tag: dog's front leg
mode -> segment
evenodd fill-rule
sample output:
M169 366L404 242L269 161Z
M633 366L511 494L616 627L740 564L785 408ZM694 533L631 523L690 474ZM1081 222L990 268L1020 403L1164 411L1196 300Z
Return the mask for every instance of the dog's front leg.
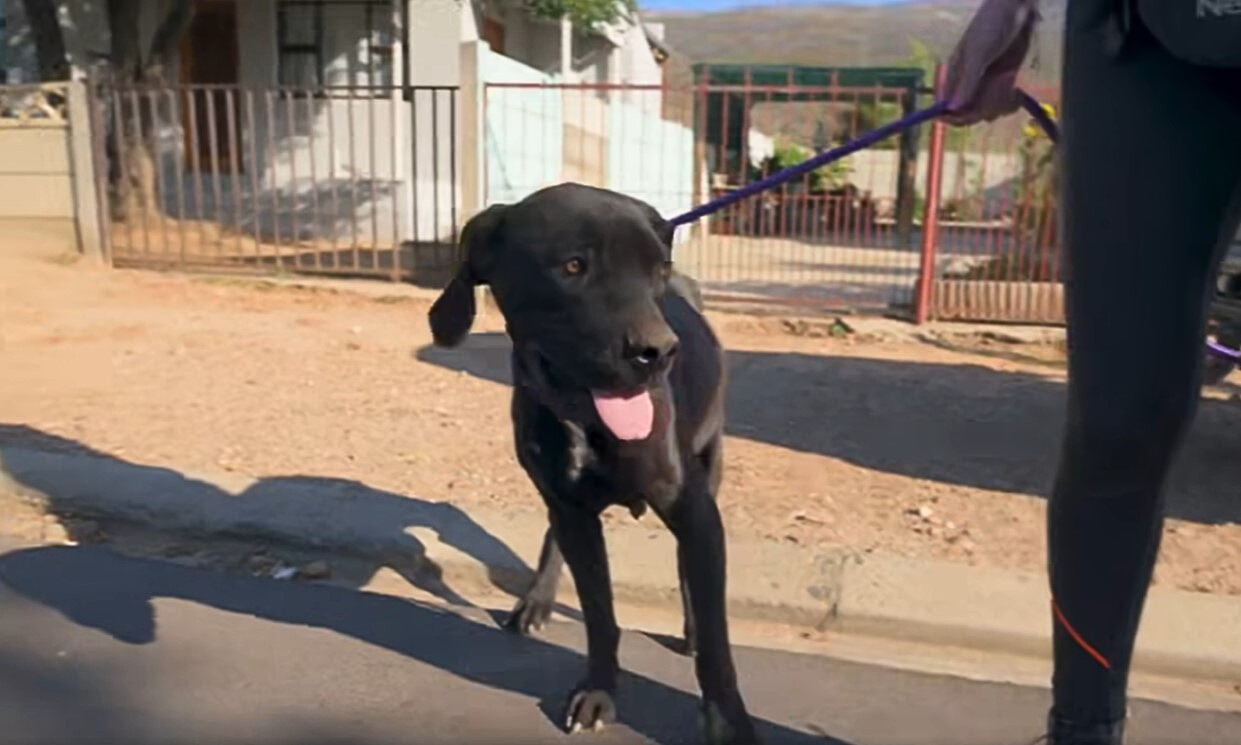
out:
M732 657L726 617L726 555L723 525L718 509L699 473L691 478L672 504L656 508L678 540L678 558L684 573L693 626L697 637L696 673L703 696L702 724L705 741L711 745L753 745L759 741L740 693Z
M506 628L517 633L529 634L531 630L540 630L550 617L553 610L561 572L564 562L562 554L555 540L554 530L549 528L545 535L535 576L529 588L516 605L505 622Z
M552 530L575 582L585 622L588 644L588 668L586 677L570 695L566 712L566 727L572 732L583 728L594 729L614 720L616 712L612 696L616 686L620 632L615 618L609 569L601 522L597 513L575 505L552 507Z
M697 632L695 627L693 609L690 597L689 584L686 569L686 561L683 550L678 546L678 573L683 612L683 638L679 651L686 656L694 656L697 652Z

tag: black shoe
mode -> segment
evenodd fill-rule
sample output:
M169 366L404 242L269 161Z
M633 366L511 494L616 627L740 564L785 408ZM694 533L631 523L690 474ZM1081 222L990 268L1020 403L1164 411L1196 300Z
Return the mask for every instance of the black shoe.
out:
M1083 726L1058 717L1053 712L1048 719L1047 735L1039 742L1048 745L1123 745L1124 737L1124 719L1114 722Z

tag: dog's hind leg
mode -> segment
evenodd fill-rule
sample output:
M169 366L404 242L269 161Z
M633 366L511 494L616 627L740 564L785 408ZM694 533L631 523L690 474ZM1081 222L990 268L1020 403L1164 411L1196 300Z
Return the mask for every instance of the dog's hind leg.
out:
M679 543L678 550L678 571L683 610L683 641L678 651L687 656L694 656L697 652L697 629L695 624L686 571L686 560ZM722 478L722 437L716 435L697 456L706 473L706 485L713 499L717 498Z
M694 656L697 652L697 634L689 592L689 585L686 572L686 561L682 552L678 547L678 571L683 611L683 635L682 644L674 650L686 656Z
M723 439L721 435L716 435L698 455L698 459L705 469L707 488L713 500L717 499L722 481L723 471L723 462L722 457Z
M553 531L549 528L545 535L535 576L529 588L513 609L504 624L507 629L522 634L529 634L531 630L540 630L552 613L564 559L555 539Z

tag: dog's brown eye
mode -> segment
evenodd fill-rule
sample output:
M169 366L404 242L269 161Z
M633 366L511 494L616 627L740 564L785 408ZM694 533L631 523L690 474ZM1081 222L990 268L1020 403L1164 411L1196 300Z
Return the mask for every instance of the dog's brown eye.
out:
M583 260L575 257L570 259L563 264L563 271L568 275L573 276L580 275L585 269L585 264Z

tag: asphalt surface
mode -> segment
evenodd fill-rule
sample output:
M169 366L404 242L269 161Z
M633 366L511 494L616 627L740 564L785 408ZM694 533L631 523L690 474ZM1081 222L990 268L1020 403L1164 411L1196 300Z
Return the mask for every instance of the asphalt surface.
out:
M19 549L0 541L0 743L253 744L492 743L510 745L580 742L617 744L698 742L696 696L691 663L644 634L625 634L621 652L625 670L617 700L621 723L598 733L563 735L557 724L565 695L584 670L582 629L573 623L554 624L536 638L519 638L497 629L491 615L326 585L276 581L118 555L104 548L62 546ZM739 648L736 653L744 692L768 745L1024 745L1036 739L1049 697L1045 690L896 671L813 656ZM1235 745L1241 741L1241 714L1198 712L1162 704L1135 702L1132 745Z

